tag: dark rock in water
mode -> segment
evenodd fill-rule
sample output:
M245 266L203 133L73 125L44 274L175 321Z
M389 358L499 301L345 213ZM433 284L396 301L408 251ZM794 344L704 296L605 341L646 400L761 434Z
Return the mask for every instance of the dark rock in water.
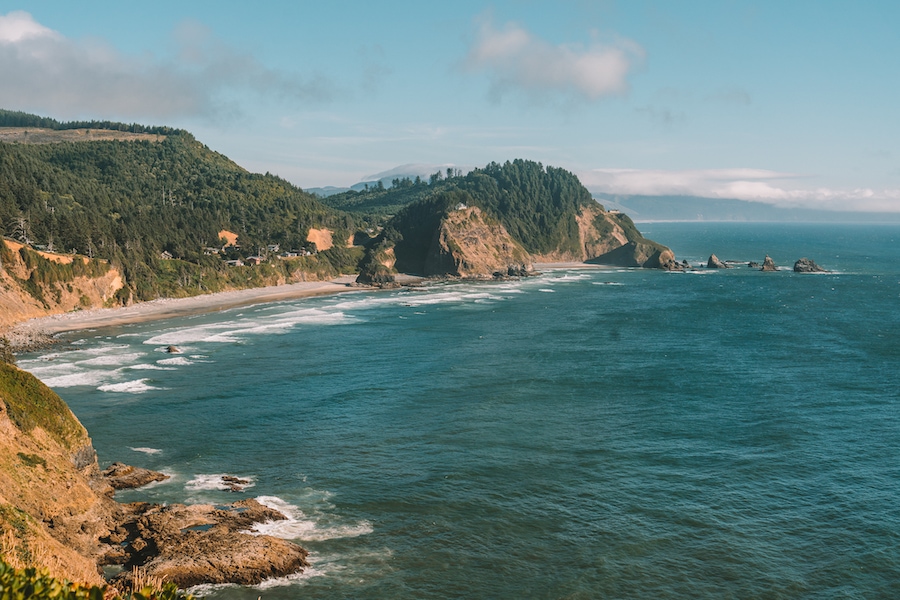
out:
M766 255L765 259L761 268L760 267L760 271L771 272L777 271L777 267L774 262L769 255Z
M713 253L709 258L707 264L707 268L714 269L727 269L731 267L723 262Z
M124 552L124 570L113 582L120 587L129 583L133 567L139 567L151 576L163 578L183 588L203 583L254 585L264 580L296 573L308 566L306 550L291 542L269 536L244 533L257 523L286 520L284 515L253 500L246 500L223 506L203 505L188 506L180 505L161 506L140 503L129 506L132 511L104 542L114 544Z
M127 465L120 462L116 462L100 473L111 487L117 490L124 489L132 489L146 485L153 482L166 480L170 477L162 473L138 467Z
M172 354L181 353L181 350L177 348L177 347L173 345L169 345L166 349L166 352Z
M794 272L803 273L815 273L828 272L827 270L821 267L811 259L804 257L795 262L793 269Z
M760 268L760 264L754 261L751 261L746 265L750 268L758 269Z

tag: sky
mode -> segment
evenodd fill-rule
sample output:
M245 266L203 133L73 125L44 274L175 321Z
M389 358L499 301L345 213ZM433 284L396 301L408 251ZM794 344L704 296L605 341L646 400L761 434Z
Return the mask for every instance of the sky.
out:
M692 195L826 209L900 212L900 1L625 0L456 0L450 3L391 0L362 2L157 0L151 3L113 1L0 0L0 107L58 118L112 120L181 127L250 171L274 173L302 187L347 186L403 165L454 165L464 169L521 157L574 171L591 191L617 194Z

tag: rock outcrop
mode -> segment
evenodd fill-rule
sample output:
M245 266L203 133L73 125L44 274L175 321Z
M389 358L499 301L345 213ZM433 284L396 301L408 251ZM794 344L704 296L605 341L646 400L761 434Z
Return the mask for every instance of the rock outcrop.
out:
M138 486L167 477L160 473L116 463L102 473L86 430L59 397L30 374L0 362L0 552L11 566L47 568L54 577L95 585L104 584L98 565L119 564L127 568L120 578L128 580L131 566L140 566L147 574L186 586L202 583L228 583L249 584L297 572L306 567L306 551L296 544L273 537L248 533L255 523L286 519L284 515L250 499L226 506L162 506L143 503L123 505L111 499L115 490ZM239 488L241 480L235 478L230 483Z
M709 258L707 264L707 268L714 269L727 269L731 268L730 266L720 260L716 255L717 254L712 254Z
M102 471L101 475L105 478L106 482L115 490L130 489L141 487L150 483L164 481L170 477L162 473L143 468L126 465L120 462L114 462L111 466Z
M821 267L811 259L805 257L796 261L793 267L793 272L804 273L819 273L828 272L827 270Z
M440 227L425 260L425 276L435 275L466 278L490 278L496 272L527 272L531 270L530 255L510 235L499 221L487 215L477 207L463 207L451 211L441 220Z
M127 582L135 566L150 574L175 583L182 588L204 583L253 585L269 578L280 577L295 573L308 566L306 551L295 544L278 538L248 533L255 524L286 519L284 515L253 500L249 499L225 506L203 505L176 505L162 506L139 503L125 507L132 512L104 539L111 549L104 562L124 565L124 569L118 578L118 582Z
M769 272L773 272L778 270L772 258L768 255L766 255L762 266L759 271Z

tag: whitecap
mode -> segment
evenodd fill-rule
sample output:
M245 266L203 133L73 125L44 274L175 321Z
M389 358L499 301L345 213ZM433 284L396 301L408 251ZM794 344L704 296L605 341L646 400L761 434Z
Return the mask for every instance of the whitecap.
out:
M144 356L144 353L117 353L115 354L111 354L99 356L91 359L81 361L77 364L95 366L118 366L130 362L132 362Z
M171 371L176 369L166 367L162 367L155 364L143 363L134 365L130 365L124 368L131 370L148 370Z
M162 453L161 449L152 448L148 447L128 447L133 451L147 454L154 455Z
M99 391L123 393L142 393L154 390L159 390L160 388L147 384L148 379L140 379L136 380L117 383L113 383L102 385L97 388Z
M555 293L555 290L547 288L541 288L537 291L541 292L548 293Z
M165 359L161 359L157 361L157 365L187 366L195 363L187 358L180 356L177 357L174 357Z
M304 514L300 508L276 496L262 496L255 498L258 502L285 515L288 519L255 524L250 532L262 535L268 535L284 539L308 541L322 541L336 539L357 537L373 533L373 527L369 522L364 520L354 524L334 524L328 523L331 519L323 515L319 518L311 518Z
M51 388L63 388L83 386L97 386L109 380L111 373L104 371L85 371L81 370L74 373L46 378L40 377L44 384Z
M245 489L255 486L253 477L231 475L224 473L218 474L198 474L192 479L185 483L185 488L194 491L209 490L230 491L234 484L224 481L224 477L232 476L248 483L236 484Z

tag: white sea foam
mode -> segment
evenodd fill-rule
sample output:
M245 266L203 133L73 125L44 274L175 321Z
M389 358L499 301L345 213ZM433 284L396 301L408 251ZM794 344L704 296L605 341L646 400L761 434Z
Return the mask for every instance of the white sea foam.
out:
M545 288L541 288L537 291L547 293L555 293L555 290L553 289Z
M222 473L217 474L198 474L192 479L185 483L185 488L194 491L210 490L229 491L233 484L227 482L222 479L230 474ZM237 484L245 489L254 487L255 483L252 477L235 475L230 476L249 482L245 484Z
M124 368L131 370L149 370L168 371L172 371L176 369L166 367L158 366L157 364L143 363L134 365L130 365Z
M110 373L106 371L93 370L87 371L80 370L73 373L47 378L39 376L44 384L52 388L64 388L82 386L97 386L108 380L115 372Z
M308 516L298 507L274 496L260 496L255 499L267 507L277 510L286 516L286 520L268 522L255 524L250 533L254 533L293 540L314 541L356 537L372 533L373 529L371 524L367 521L361 521L355 524L345 524L333 523L333 516L322 514Z
M144 356L144 353L118 353L114 354L109 354L78 362L79 365L100 366L117 366L132 362Z
M195 363L187 358L180 356L174 357L165 359L161 359L157 361L157 365L185 366L191 365Z
M148 379L140 379L118 383L113 383L102 385L97 388L99 391L123 393L131 393L135 394L155 390L159 390L160 388L152 386L147 383Z
M620 282L592 282L592 285L611 286L623 286L624 284Z
M133 451L143 453L151 455L154 455L162 453L162 450L153 448L145 447L129 447Z

